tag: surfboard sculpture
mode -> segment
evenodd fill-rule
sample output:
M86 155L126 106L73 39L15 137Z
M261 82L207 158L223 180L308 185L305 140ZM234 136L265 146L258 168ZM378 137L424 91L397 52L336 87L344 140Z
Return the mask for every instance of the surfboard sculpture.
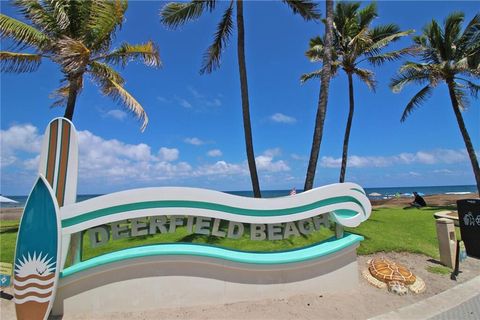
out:
M72 122L65 118L55 118L48 124L44 135L40 157L38 173L45 177L54 192L59 208L75 203L77 195L78 157L78 142L77 133ZM70 245L70 241L72 241L72 259L80 259L75 255L79 252L81 245L80 233L71 235L64 235L62 238L62 246L63 250L62 254L61 263L62 269L65 263Z
M17 319L22 320L27 320L47 319L54 301L59 275L59 263L61 252L61 228L58 214L59 210L53 191L44 177L40 175L30 194L25 206L24 212L20 223L16 247L14 274L14 297Z

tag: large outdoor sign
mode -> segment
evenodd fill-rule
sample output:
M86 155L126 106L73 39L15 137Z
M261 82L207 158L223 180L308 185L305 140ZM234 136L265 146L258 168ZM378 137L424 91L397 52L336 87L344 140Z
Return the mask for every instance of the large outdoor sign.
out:
M355 227L370 217L371 205L362 188L354 183L333 184L291 196L267 199L247 198L204 189L171 187L135 189L105 195L76 203L76 193L78 158L77 136L73 123L63 118L57 118L50 123L45 133L40 160L39 177L27 201L19 229L14 266L14 292L18 319L47 319L57 296L55 314L63 313L63 299L77 295L86 290L90 290L87 299L95 299L95 306L104 294L92 298L96 288L122 280L118 277L154 276L148 265L156 257L160 263L167 263L165 272L156 271L155 277L180 276L206 283L204 297L208 290L224 290L220 292L212 292L212 296L229 296L224 285L217 286L219 280L228 283L229 291L251 297L251 292L272 291L279 293L275 285L283 283L307 287L305 276L319 281L328 275L333 283L345 281L345 271L355 279L357 274L346 267L352 264L345 259L345 254L349 254L350 260L354 258L354 249L363 238L352 234L304 248L283 252L268 253L235 251L217 247L189 243L161 244L125 249L82 261L80 252L81 232L87 232L91 245L97 247L122 238L173 232L180 227L185 227L187 232L236 239L246 236L253 240L279 240L300 235L307 235L332 221L342 226ZM67 255L72 256L74 264L65 269ZM134 273L114 273L123 268L130 268ZM187 272L188 263L200 265ZM177 263L179 268L172 268L172 263ZM81 307L83 303L75 303L76 308ZM165 294L165 289L154 294ZM318 273L321 265L326 269ZM154 285L155 281L149 280L148 284ZM142 302L151 301L142 297ZM262 265L269 267L258 269Z

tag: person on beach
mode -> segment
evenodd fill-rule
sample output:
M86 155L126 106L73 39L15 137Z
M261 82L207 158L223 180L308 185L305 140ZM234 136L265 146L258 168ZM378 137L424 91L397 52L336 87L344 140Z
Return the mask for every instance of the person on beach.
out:
M427 205L425 201L417 192L413 192L414 198L415 196L414 200L410 205L417 208L424 207Z

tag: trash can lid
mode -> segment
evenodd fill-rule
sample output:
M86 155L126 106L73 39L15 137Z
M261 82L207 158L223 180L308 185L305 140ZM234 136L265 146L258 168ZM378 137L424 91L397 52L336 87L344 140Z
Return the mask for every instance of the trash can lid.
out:
M443 224L452 224L455 222L451 219L445 218L438 218L437 220L436 218L436 223Z

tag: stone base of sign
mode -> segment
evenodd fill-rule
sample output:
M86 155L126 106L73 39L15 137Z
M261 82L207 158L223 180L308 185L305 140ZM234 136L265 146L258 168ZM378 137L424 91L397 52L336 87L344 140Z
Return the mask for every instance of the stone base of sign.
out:
M330 292L347 290L358 285L358 269L356 252L357 244L331 254L305 262L274 265L246 264L211 258L186 256L145 257L140 259L133 259L101 266L77 273L61 280L57 292L55 304L52 311L52 315L73 314L90 314L110 312L130 312L152 310L161 308L219 304L275 298L284 298L299 294L319 294Z

